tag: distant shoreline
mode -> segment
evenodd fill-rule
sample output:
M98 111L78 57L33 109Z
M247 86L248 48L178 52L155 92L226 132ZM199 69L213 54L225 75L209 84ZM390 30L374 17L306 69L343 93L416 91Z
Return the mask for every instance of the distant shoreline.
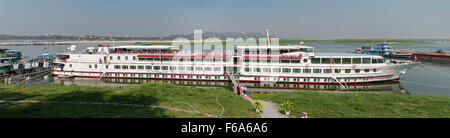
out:
M169 44L173 41L169 40L141 40L123 41L112 41L108 40L102 41L94 40L96 41L67 41L49 42L44 42L46 41L38 42L0 42L0 46L20 46L39 45L71 45L90 44L142 44L161 43L169 43Z
M94 40L72 41L56 41L52 42L46 41L22 40L22 42L4 40L0 42L0 46L19 46L42 45L83 45L83 44L87 45L91 44L95 45L100 44L108 44L112 45L115 44L122 45L127 44L134 45L139 44L162 45L171 45L172 40L123 40L119 41L105 40ZM358 44L374 44L384 42L389 42L393 44L404 45L427 44L432 44L432 41L443 41L450 42L450 40L444 39L391 39L393 40L385 39L387 40L379 39L347 39L325 40L311 40L289 39L284 39L279 42L280 45L289 44L298 44L303 41L303 42L308 43L331 42L335 43ZM192 44L192 39L191 42Z

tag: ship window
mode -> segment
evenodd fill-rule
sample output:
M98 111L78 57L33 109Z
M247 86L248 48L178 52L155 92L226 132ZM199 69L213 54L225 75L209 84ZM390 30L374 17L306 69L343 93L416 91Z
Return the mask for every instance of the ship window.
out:
M221 71L221 67L214 67L214 71Z
M290 60L281 60L281 63L290 63Z
M69 64L70 68L72 68L72 64Z
M180 66L179 65L178 70L183 71L185 70L185 67L184 66Z
M301 69L297 68L294 68L293 71L295 73L301 73Z
M333 58L331 62L333 64L341 64L341 58Z
M377 64L378 62L378 60L376 59L372 59L372 64Z
M261 72L261 68L253 68L253 72Z
M290 63L300 63L300 60L290 60ZM270 63L270 62L269 61L269 63Z
M210 67L205 67L204 70L207 71L212 71L212 68Z
M136 60L136 58L137 57L133 56L133 60Z
M291 73L291 68L283 68L283 73Z
M263 68L263 72L271 72L271 68Z
M137 66L139 70L140 69L144 69L144 66Z
M312 64L320 64L320 58L312 58L311 61Z
M145 61L147 59L145 58L138 58L139 61Z
M204 62L213 62L213 58L206 58L205 57Z
M168 58L162 58L163 61L170 61L172 59Z
M187 67L188 72L189 71L193 71L194 68L192 67Z
M322 69L313 69L313 73L322 73Z
M128 66L131 68L129 69L136 69L136 67L137 66L133 65Z
M342 64L351 64L351 58L342 58Z
M150 70L152 69L152 66L145 66L145 69Z
M335 69L335 73L341 73L341 69Z
M149 61L153 61L153 58L146 58L145 60Z
M351 69L345 69L345 73L351 73Z
M369 73L370 71L370 69L364 69L365 74L366 73Z
M154 58L154 61L160 61L160 58Z
M303 73L311 73L311 69L303 69Z
M249 61L249 59L244 59L244 62L248 63Z
M94 67L97 68L97 64L95 64Z
M162 70L168 70L170 68L167 66L162 66Z
M332 69L324 69L324 73L332 73Z
M203 71L203 67L195 67L195 71Z
M153 69L156 70L160 70L160 66L153 66Z
M308 59L303 59L303 62L306 63L308 62Z
M250 68L244 68L245 73L246 72L249 72L250 70Z
M114 65L114 69L120 69L120 65Z
M176 70L178 68L175 66L170 66L170 70Z
M373 69L373 72L377 72L377 69Z
M120 56L117 56L117 60L120 60Z
M361 58L352 58L352 64L361 64Z
M322 58L322 64L330 64L331 59L329 58Z
M125 60L128 60L128 56L125 56Z
M128 65L122 65L122 69L128 69Z
M113 58L114 57L110 56L110 60L113 60Z
M280 68L273 68L273 72L280 72Z
M371 62L370 58L363 58L362 62L363 60L363 64L370 64Z
M89 65L89 68L92 68L92 65Z
M378 61L378 63L384 63L384 59L377 59Z
M355 69L355 73L360 73L360 69Z

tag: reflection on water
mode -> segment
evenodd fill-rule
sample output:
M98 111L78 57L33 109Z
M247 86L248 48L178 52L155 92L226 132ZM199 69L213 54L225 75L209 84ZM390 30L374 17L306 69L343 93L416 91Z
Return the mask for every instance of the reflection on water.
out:
M341 92L352 92L356 91L361 92L376 92L399 93L407 93L398 83L394 82L387 82L383 83L364 84L356 85L348 85L348 89L343 89L340 85L310 84L296 84L278 83L274 84L254 83L240 83L247 87L250 93L267 92L287 92L307 90L319 90ZM109 79L87 78L56 78L55 76L53 84L62 84L66 85L75 84L83 86L121 86L134 85L149 82L160 82L178 85L185 86L208 87L220 87L227 88L231 89L231 82L207 81L191 81L169 80L162 80L140 79Z

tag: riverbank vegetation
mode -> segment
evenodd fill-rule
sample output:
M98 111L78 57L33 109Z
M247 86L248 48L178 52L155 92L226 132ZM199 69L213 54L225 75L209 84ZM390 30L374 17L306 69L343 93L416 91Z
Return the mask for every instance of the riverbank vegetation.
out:
M123 117L140 118L157 118L161 117L166 118L205 117L222 117L231 118L235 117L254 118L261 117L256 113L252 104L248 101L241 98L225 88L205 88L185 87L169 84L156 82L132 86L122 86L118 87L100 86L55 85L38 85L32 86L0 84L0 118L41 117L58 117L69 118L76 117L91 118L106 117L119 118Z
M280 104L286 101L291 101L295 110L291 110L290 117L298 118L302 116L302 112L307 112L310 118L446 118L450 117L450 97L443 97L420 95L394 94L386 93L343 93L304 91L300 92L271 93L261 94L253 94L251 97L258 100L271 101L275 103Z

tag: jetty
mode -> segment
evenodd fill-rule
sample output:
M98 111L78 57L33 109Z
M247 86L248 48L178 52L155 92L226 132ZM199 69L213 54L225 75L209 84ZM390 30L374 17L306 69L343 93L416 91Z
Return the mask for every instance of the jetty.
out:
M394 52L399 53L407 53L412 54L412 57L432 59L445 60L450 60L450 53L444 53L432 52L428 52L412 51L398 50L394 50Z

